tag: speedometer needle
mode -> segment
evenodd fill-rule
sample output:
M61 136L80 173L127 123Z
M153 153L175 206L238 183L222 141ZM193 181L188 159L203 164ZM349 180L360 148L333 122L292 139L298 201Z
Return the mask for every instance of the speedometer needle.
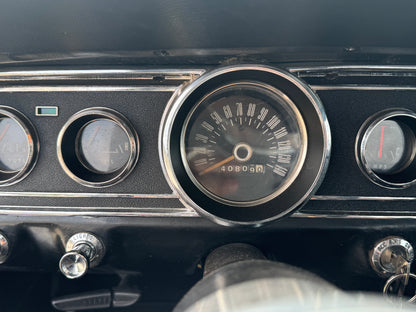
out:
M209 172L231 161L235 159L234 155L231 156L207 168L198 174L200 175L200 176Z

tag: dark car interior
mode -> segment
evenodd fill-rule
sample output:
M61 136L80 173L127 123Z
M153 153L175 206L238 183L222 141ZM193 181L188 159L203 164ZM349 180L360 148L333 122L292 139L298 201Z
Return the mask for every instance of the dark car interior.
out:
M57 311L248 311L381 311L399 308L407 310L416 299L416 278L412 265L416 240L416 4L412 1L271 1L135 0L115 1L18 0L1 2L0 20L0 312Z

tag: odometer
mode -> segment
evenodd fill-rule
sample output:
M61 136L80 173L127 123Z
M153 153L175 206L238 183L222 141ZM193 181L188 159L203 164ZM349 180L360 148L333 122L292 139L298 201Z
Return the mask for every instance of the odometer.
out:
M307 138L305 125L302 116L291 100L280 91L266 84L251 82L238 82L218 88L204 97L187 116L182 133L181 146L181 156L187 173L198 188L208 196L217 201L226 204L236 206L250 206L267 202L282 193L293 181L299 173L305 158L307 146Z

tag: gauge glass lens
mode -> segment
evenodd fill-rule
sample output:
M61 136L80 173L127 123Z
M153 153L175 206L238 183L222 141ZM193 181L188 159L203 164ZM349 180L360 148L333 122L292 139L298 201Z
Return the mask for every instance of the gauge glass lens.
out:
M21 170L25 167L29 157L29 146L28 137L23 129L18 122L11 118L6 117L0 119L0 170L4 172L13 172Z
M412 154L414 138L412 131L404 124L391 120L384 120L374 127L369 134L364 147L364 155L367 166L369 168L375 173L388 175L397 173L406 168L412 159Z
M114 121L106 119L97 119L90 122L81 129L76 142L77 148L77 155L82 164L88 169L98 173L110 173L118 170L126 165L131 155L131 148L129 138L124 129Z
M290 99L281 92L269 86L255 83L237 83L220 88L202 99L189 114L184 126L181 145L182 159L188 174L197 187L208 196L219 202L236 206L249 206L266 202L277 196L285 190L297 176L303 163L306 153L306 132L302 117L297 109Z

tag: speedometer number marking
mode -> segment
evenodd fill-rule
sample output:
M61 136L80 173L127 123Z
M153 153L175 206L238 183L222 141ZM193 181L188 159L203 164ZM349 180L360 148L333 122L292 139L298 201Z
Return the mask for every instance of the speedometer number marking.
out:
M299 130L296 118L286 103L279 97L257 86L247 85L250 91L247 95L237 95L237 91L222 94L211 101L203 101L190 118L187 134L185 140L186 162L196 184L204 192L220 201L233 202L251 202L264 199L277 191L281 185L285 185L287 177L291 175L298 163L301 144ZM221 197L216 193L221 189ZM261 188L257 188L258 185L265 185ZM266 98L261 92L267 93ZM217 127L213 126L214 121Z

